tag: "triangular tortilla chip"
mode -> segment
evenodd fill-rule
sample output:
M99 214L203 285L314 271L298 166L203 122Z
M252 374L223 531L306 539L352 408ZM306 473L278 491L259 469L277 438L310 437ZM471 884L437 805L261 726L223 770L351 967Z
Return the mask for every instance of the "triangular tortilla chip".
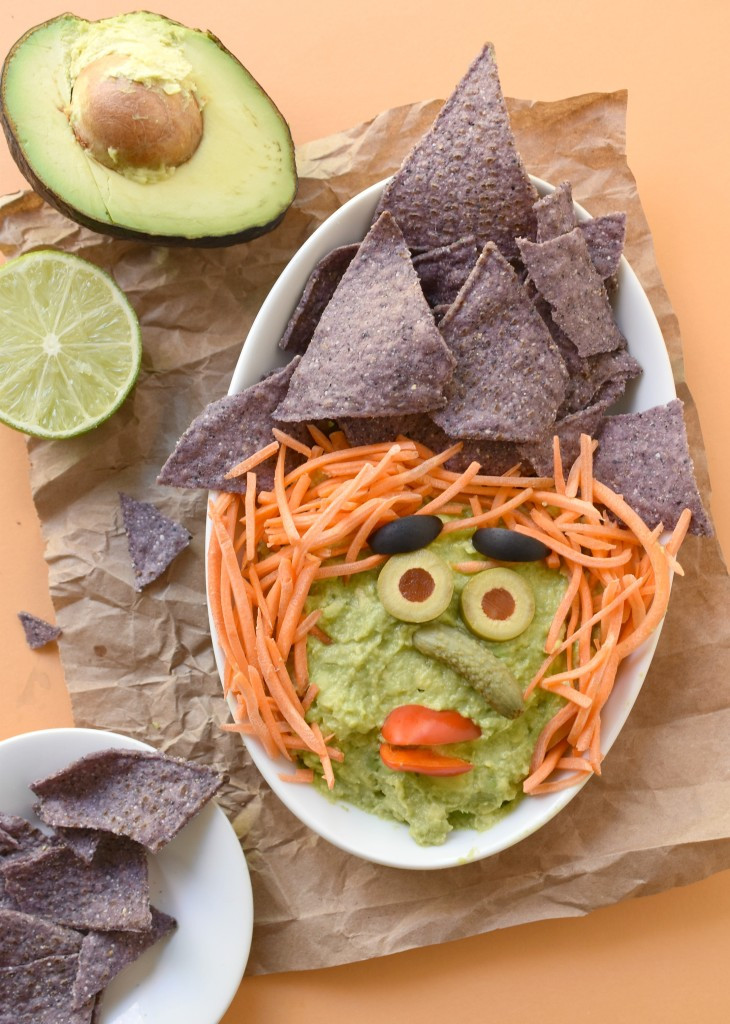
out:
M583 232L577 228L541 243L534 243L526 239L518 239L521 255L533 282L551 307L553 318L583 357L614 350L622 346L624 340L614 320L603 280L594 267Z
M687 506L693 514L688 532L712 536L713 528L698 491L686 433L681 402L676 399L666 405L654 407L642 412L608 417L598 435L599 444L593 463L595 477L620 494L651 529L662 523L665 529L673 530L683 509Z
M546 327L513 270L493 243L488 243L458 297L440 324L440 329L456 360L454 376L447 390L448 403L444 409L432 413L432 418L451 437L522 442L540 439L553 422L564 398L567 376L563 362Z
M117 974L137 959L149 948L177 927L175 919L151 906L152 921L147 929L134 932L113 930L103 932L91 931L84 937L78 960L78 967L73 989L73 1002L75 1007L83 1006L98 993L102 991Z
M487 241L494 241L507 258L517 257L516 236L535 238L535 219L532 207L537 195L518 154L500 84L492 44L487 44L472 64L428 131L412 150L382 196L375 216L387 209L396 218L410 247L434 248L453 242L466 235L474 235L480 250Z
M563 182L552 192L540 198L534 205L537 225L537 241L542 242L572 230L576 225L577 221L573 204L572 188L569 182Z
M61 635L61 629L44 620L25 611L20 611L18 615L24 631L27 644L33 650L38 649L55 640Z
M591 260L599 276L604 279L610 278L617 273L624 247L626 232L626 213L618 212L599 217L583 222L579 225L587 244Z
M112 748L87 755L51 776L33 783L30 788L41 798L37 811L40 818L49 825L99 829L118 835L127 836L156 852L179 832L217 791L225 780L219 773L204 765L155 752Z
M301 297L279 342L279 347L294 354L302 354L308 346L315 328L325 307L331 298L345 271L354 257L358 248L358 244L351 244L334 249L319 261L310 275Z
M451 305L475 264L479 254L473 237L467 237L447 245L421 253L413 257L413 265L419 277L427 302L432 308L443 305Z
M22 912L43 917L70 928L106 930L137 930L149 927L151 922L147 863L144 848L124 838L108 837L91 864L86 864L63 845L3 865L6 889Z
M157 479L157 483L182 488L201 488L238 493L246 493L246 475L226 480L227 471L273 441L272 427L285 425L273 418L273 412L286 394L290 379L299 362L296 356L289 364L238 394L226 396L211 403L194 419L163 466ZM270 490L273 486L276 457L272 457L255 467L258 490ZM303 428L286 425L286 430L303 441L311 440ZM287 450L287 470L296 462L298 457Z
M444 387L453 372L453 360L433 319L411 261L410 253L396 222L386 212L371 228L321 317L308 348L292 376L286 397L273 414L280 420L297 422L324 418L385 416L432 410L445 404Z
M6 909L0 909L0 967L17 966L30 963L51 956L62 956L78 954L81 947L83 936L80 932L56 924L40 917Z
M119 493L124 527L127 537L129 552L135 574L134 585L138 592L159 577L174 559L190 543L191 535L183 526L163 514L152 504L136 500L128 495Z

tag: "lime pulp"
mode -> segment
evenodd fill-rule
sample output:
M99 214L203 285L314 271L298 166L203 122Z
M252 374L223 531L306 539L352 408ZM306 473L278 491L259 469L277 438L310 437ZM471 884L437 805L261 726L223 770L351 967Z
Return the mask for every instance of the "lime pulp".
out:
M138 375L141 359L141 339L138 319L126 296L107 273L78 256L51 250L40 250L15 258L0 267L0 420L13 428L34 436L57 439L72 437L93 429L114 413L128 395Z

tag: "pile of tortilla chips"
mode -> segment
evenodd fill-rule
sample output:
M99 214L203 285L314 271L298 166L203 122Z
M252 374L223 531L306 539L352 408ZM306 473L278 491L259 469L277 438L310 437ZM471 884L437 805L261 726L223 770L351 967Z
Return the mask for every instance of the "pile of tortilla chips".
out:
M21 817L0 813L0 1008L12 1008L14 1022L61 1021L71 1024L87 1024L97 1019L102 990L125 967L178 926L175 920L150 904L147 851L155 852L172 839L214 794L225 780L210 768L157 753L113 748L90 755L30 787L41 800L36 808L40 820L55 828L49 836Z
M485 474L497 475L520 463L523 473L552 474L554 435L559 437L565 463L577 457L582 432L599 439L596 474L629 498L650 526L673 527L683 506L693 508L692 532L709 533L713 530L697 491L679 402L642 414L609 417L609 410L643 369L630 354L610 308L625 237L625 216L619 212L578 224L568 182L540 199L516 150L491 45L480 52L431 128L411 152L382 195L371 228L361 244L332 251L315 268L279 345L296 356L289 366L242 393L213 403L190 427L163 468L158 482L175 486L245 490L245 478L226 481L226 472L270 441L272 425L301 432L308 421L335 421L353 445L392 440L402 435L440 451L460 440L464 446L448 468L459 469L475 459Z

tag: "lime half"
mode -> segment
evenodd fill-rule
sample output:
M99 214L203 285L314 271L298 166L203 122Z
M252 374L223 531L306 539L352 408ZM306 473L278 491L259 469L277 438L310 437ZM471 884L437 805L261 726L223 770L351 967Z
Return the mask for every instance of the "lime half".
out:
M137 378L141 360L141 340L138 319L125 295L107 273L77 256L45 249L17 257L0 267L0 420L16 430L44 438L67 438L86 432L103 422L121 405Z

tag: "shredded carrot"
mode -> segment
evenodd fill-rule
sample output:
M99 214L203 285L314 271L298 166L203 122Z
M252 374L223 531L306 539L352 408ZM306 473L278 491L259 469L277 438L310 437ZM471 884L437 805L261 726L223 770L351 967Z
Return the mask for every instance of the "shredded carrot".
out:
M273 455L277 453L279 446L278 440L272 443L231 468L225 475L224 479L233 479L241 476L245 474Z
M258 739L268 754L289 759L308 752L316 757L326 786L335 786L334 764L345 756L322 732L312 712L319 690L308 674L307 647L311 637L326 645L333 642L321 625L323 611L307 605L316 582L376 570L386 557L367 553L368 536L379 526L405 514L442 514L445 534L499 522L521 534L541 540L549 548L546 564L564 573L568 582L547 634L544 661L524 691L527 700L537 687L562 697L565 703L540 732L523 789L527 794L553 793L601 772L601 711L612 693L620 661L651 635L666 611L672 572L682 573L676 558L692 517L685 509L665 546L661 543L662 526L650 530L623 500L593 476L594 440L583 434L576 463L564 470L558 438L553 439L553 478L521 477L519 465L499 476L480 475L478 462L459 473L443 468L462 448L461 442L440 453L400 435L396 440L351 448L340 430L329 435L310 423L311 447L276 427L272 441L229 472L230 478L246 475L246 496L222 493L208 506L212 527L207 557L207 580L211 618L225 659L224 688L235 720L222 728ZM257 491L256 465L276 455L273 491ZM453 563L454 572L476 574L494 563L476 560ZM280 777L293 782L313 782L313 769L296 766ZM287 474L284 457L292 450L304 460Z
M272 432L274 437L280 444L290 448L307 458L311 458L312 453L312 449L283 431L273 427Z

